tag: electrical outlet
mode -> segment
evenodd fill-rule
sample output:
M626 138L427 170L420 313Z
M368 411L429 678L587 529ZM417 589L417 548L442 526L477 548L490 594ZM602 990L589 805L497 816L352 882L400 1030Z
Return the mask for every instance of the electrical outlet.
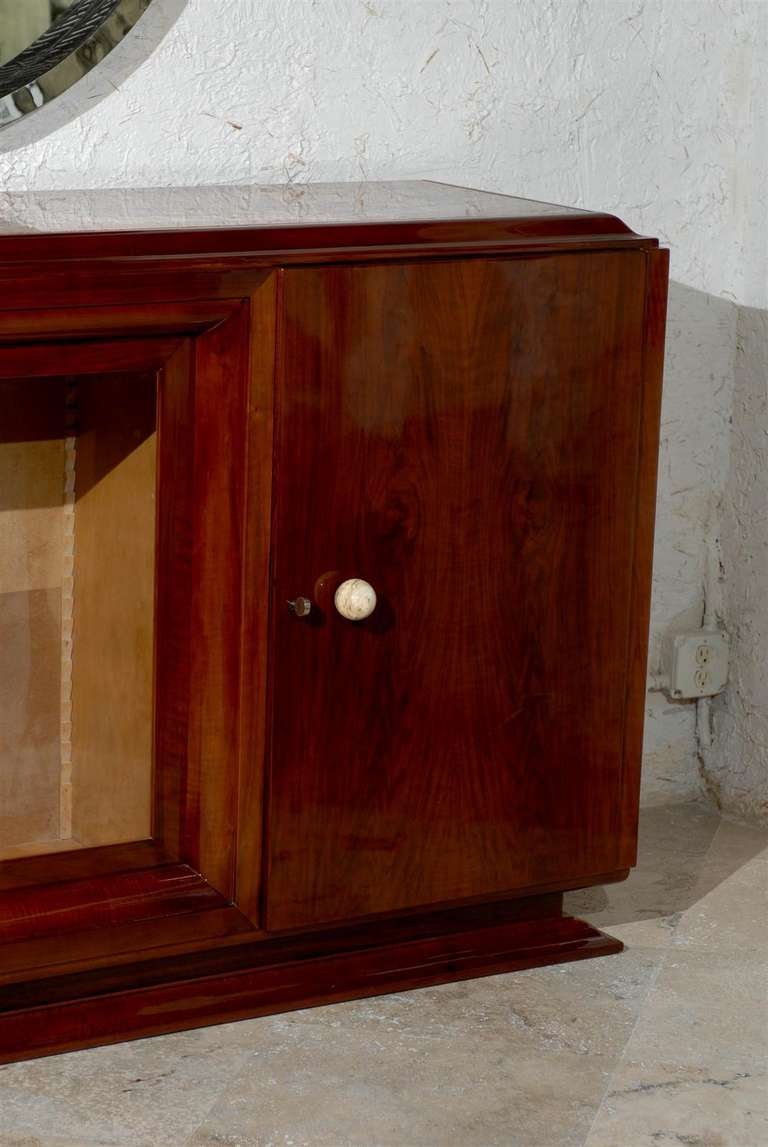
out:
M727 633L714 629L702 629L696 631L673 635L665 642L665 659L670 695L678 700L712 696L720 692L726 684L728 671L729 641Z

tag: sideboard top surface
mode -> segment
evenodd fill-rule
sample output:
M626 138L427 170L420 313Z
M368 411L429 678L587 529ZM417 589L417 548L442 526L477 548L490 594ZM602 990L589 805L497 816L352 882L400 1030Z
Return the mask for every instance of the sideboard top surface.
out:
M404 246L425 248L480 245L635 246L655 245L655 241L641 238L614 216L428 181L256 185L0 193L0 260L117 257L239 255Z

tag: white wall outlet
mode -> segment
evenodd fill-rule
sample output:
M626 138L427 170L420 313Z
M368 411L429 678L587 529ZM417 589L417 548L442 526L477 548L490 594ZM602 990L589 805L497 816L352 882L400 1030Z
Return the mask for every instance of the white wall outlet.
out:
M720 692L726 684L728 671L729 641L727 633L714 629L701 629L696 631L678 634L669 637L665 643L665 666L668 679L670 696L677 699L696 698L712 696Z

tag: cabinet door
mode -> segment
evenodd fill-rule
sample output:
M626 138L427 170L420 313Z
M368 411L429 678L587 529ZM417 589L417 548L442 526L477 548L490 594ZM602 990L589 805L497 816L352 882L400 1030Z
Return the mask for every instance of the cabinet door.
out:
M276 929L499 894L617 870L641 402L645 256L637 252L569 254L520 259L285 271L277 394L273 582L274 663L267 926ZM334 607L334 590L352 576L372 583L379 603L366 621L348 621ZM309 615L300 618L286 604L301 595L313 602Z
M87 966L123 953L204 942L257 927L252 874L239 886L236 824L242 791L256 788L248 760L240 763L240 675L243 525L251 321L248 300L212 301L0 313L0 490L0 981L68 964ZM263 317L273 310L274 277L257 292L252 309ZM258 348L270 381L272 346Z

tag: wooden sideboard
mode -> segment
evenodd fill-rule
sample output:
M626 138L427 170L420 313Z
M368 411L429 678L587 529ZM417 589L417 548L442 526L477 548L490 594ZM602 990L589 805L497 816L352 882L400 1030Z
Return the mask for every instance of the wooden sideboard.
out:
M0 1061L451 980L616 952L621 943L562 912L562 891L624 879L635 858L668 253L613 217L427 182L0 195Z

